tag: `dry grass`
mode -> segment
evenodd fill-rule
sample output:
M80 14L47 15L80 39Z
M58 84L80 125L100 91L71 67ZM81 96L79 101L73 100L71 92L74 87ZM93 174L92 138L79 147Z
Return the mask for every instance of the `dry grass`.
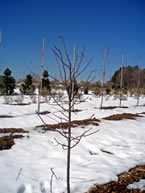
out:
M10 136L6 136L0 137L0 152L1 150L5 150L9 149L15 144L14 139L21 138L25 137L22 135L8 135Z
M25 129L19 128L2 128L1 130L0 128L0 133L28 133L28 131L23 130Z
M4 150L9 149L15 144L14 139L21 138L25 137L21 134L12 135L15 133L28 133L28 131L23 130L25 129L19 128L2 128L4 129L0 129L0 133L6 134L4 133L8 133L11 135L0 137L0 150Z
M76 120L72 121L71 124L72 127L76 127L82 125L82 126L89 125L93 125L98 126L99 124L97 123L101 121L95 118L92 118L92 119ZM69 125L69 123L67 122L61 122L63 123L53 124L49 124L37 126L38 127L42 127L43 130L46 131L60 129L67 129Z
M104 106L106 107L102 107L101 109L110 110L110 109L121 108L129 108L126 106L120 106L122 107L116 106Z
M122 114L115 114L104 118L102 119L109 120L118 120L129 119L133 119L133 120L137 117L144 117L138 114L124 113Z
M113 182L115 181L102 185L96 185L90 190L86 193L145 193L145 191L143 191L136 189L132 190L128 189L127 188L128 185L138 181L145 178L145 165L140 165L142 166L136 166L135 168L131 169L130 170L119 175L118 176L118 180L117 182Z

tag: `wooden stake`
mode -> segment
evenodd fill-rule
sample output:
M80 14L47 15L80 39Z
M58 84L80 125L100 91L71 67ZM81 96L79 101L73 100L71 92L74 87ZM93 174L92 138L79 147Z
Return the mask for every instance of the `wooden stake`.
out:
M40 79L39 84L40 86L38 96L38 111L37 111L39 115L40 111L40 107L41 99L42 85L42 81L43 67L44 54L45 48L45 41L43 38L43 44L41 54L41 59L40 72Z
M140 69L142 61L142 60L141 56L139 59L138 70L138 76L137 89L137 106L139 106L139 97L140 93L139 95L140 84L140 80L141 68Z
M124 57L123 59L123 55L122 53L121 60L121 69L120 82L120 106L121 108L122 95L123 79L123 63Z

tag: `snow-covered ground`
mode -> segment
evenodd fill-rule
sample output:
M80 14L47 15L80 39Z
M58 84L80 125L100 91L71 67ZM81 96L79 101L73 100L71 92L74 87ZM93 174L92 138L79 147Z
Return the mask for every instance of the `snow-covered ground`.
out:
M95 184L103 184L112 181L117 181L117 175L129 169L141 164L145 164L145 117L140 117L135 120L108 121L101 118L114 114L129 113L138 113L145 112L145 98L140 98L140 106L136 107L136 99L129 97L126 101L122 101L122 106L127 106L130 108L119 108L108 110L99 109L100 105L100 99L92 95L88 95L87 101L79 104L74 107L82 111L73 113L72 118L74 120L79 120L89 118L93 115L101 121L98 126L90 126L73 128L72 133L76 136L80 134L87 129L92 128L92 131L100 130L94 134L82 139L78 146L72 149L71 162L71 193L83 193L90 189ZM52 168L55 173L52 182L53 193L66 193L66 151L64 150L56 143L55 138L61 142L65 142L65 140L59 133L51 131L43 133L40 128L34 127L43 124L36 113L37 109L37 104L32 103L23 106L17 105L11 105L5 104L4 97L0 97L0 115L10 115L14 117L10 118L0 118L0 128L22 128L30 132L21 139L15 139L15 145L9 150L0 151L0 193L50 193L50 184L52 173ZM48 111L51 113L46 115L40 115L47 124L55 124L57 118L53 115L61 116L55 103L51 100L49 104L43 103L41 105L41 111ZM114 100L114 96L104 99L104 106L119 106L119 100ZM31 102L29 96L25 96L24 102L27 103ZM113 154L106 153L105 151L111 152ZM20 171L21 172L18 178L17 177Z

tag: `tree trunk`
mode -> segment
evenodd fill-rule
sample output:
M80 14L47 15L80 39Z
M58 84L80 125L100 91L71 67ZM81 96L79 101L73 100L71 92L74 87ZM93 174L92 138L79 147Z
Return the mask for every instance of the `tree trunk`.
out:
M69 121L68 136L68 140L67 155L67 193L70 193L70 163L71 149L71 100L69 97Z

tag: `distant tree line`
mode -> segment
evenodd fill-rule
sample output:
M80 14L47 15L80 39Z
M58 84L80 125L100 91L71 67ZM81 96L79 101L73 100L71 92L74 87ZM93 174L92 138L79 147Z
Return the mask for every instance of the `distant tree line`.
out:
M136 88L137 88L138 76L139 70L138 66L132 67L133 66L129 66L127 67L123 67L123 88L129 89ZM112 82L113 86L113 88L118 88L120 84L121 68L117 70L114 74L109 82ZM145 88L145 69L141 69L143 70L140 70L140 88Z
M128 89L137 88L138 76L139 69L138 66L126 66L128 67L123 67L123 81L122 85L123 89ZM14 77L12 75L12 71L8 68L7 67L4 71L3 75L0 76L0 94L10 95L14 93L14 90L16 86L16 81ZM20 89L20 93L29 95L34 94L36 87L40 89L40 85L34 81L34 77L30 74L27 74L25 78L23 80L21 79ZM91 90L95 91L96 93L100 93L100 91L102 86L100 81L95 82L91 83L92 82L86 82L82 81L78 83L76 80L74 83L74 88L75 92L78 92L78 90L84 91L84 94L88 94L88 91ZM58 88L59 86L56 82L52 81L50 83L48 71L44 69L41 83L41 87L42 87L41 91L41 95L44 96L48 95L48 94L51 90L52 86L54 88ZM117 69L109 81L104 83L103 88L105 88L106 92L106 93L110 93L110 89L120 89L120 84L121 68ZM143 70L140 70L140 88L141 88L145 89L145 69L141 69Z

